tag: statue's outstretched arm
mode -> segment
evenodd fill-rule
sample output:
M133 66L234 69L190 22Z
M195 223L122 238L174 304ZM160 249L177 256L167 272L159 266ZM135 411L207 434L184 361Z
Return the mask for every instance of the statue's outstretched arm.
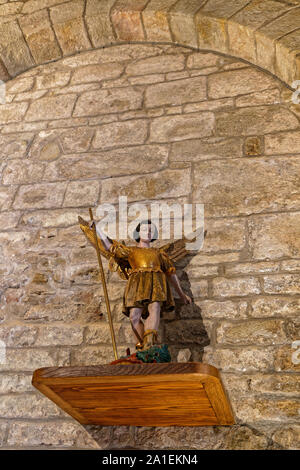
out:
M112 246L112 242L110 241L106 235L101 229L100 227L96 225L96 230L97 234L101 240L104 247L108 252L110 248ZM94 221L90 223L90 227L92 230L92 225L95 223Z
M168 275L168 279L174 287L176 291L180 297L182 301L186 304L192 303L192 299L186 294L184 292L181 287L180 282L176 273L175 273Z

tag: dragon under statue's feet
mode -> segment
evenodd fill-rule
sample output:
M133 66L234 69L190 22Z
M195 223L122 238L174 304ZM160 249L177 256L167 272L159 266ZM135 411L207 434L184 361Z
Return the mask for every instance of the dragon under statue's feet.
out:
M151 363L160 363L171 362L171 357L168 348L167 343L162 345L156 345L152 346L147 349L138 351L130 355L125 356L118 358L120 359L115 360L110 363L111 365L118 364L133 364L138 363L136 364Z

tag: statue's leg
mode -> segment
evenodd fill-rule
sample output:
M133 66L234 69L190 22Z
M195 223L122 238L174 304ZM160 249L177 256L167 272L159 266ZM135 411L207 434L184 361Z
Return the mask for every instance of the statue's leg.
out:
M145 321L145 331L144 336L143 349L145 350L151 347L155 344L157 344L157 335L159 326L160 318L160 302L156 302L149 303L148 307L149 315Z
M160 321L160 311L161 309L160 302L156 301L155 302L151 302L148 306L149 315L145 321L145 330L150 329L158 330Z
M144 324L141 319L141 317L143 309L141 308L136 307L132 307L130 310L130 320L134 328L135 328L141 339L143 339L144 331ZM136 342L140 342L140 340L134 332L133 331L134 339Z

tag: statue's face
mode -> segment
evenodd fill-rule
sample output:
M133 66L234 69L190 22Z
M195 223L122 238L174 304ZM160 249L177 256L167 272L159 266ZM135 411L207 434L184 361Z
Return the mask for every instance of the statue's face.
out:
M142 241L151 241L154 235L155 229L153 225L154 224L142 224L140 227L140 231L139 233L141 242Z

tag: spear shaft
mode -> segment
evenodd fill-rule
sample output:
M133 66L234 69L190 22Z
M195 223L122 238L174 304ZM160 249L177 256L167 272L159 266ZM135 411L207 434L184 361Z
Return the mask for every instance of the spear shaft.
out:
M101 256L100 249L98 244L98 240L97 235L95 223L93 217L92 209L90 208L89 207L90 218L93 223L92 228L94 236L95 243L97 254L98 261L100 270L101 279L103 287L104 294L109 323L111 335L114 354L116 360L118 359L117 352L114 330L113 325L111 313L109 300L106 283Z

